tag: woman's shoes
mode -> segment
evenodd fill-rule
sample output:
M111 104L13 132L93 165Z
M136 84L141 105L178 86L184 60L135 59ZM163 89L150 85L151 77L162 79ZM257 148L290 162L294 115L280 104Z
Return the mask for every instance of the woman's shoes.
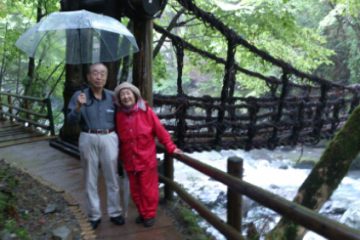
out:
M142 215L141 217L140 215L136 217L135 222L137 224L142 224L144 222L144 218L143 220Z
M152 227L153 226L155 222L155 218L152 218L148 219L144 219L143 221L144 227Z
M143 224L145 228L146 227L150 227L153 226L156 220L155 219L155 218L144 219L143 217L139 215L139 216L136 217L135 222L137 224Z

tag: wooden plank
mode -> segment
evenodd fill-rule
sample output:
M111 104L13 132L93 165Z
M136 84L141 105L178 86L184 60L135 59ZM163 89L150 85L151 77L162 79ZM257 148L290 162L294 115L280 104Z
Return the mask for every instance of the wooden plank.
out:
M13 123L8 121L0 121L0 126L1 130L3 128L11 128L17 126L23 126L17 123Z
M38 136L40 137L25 138L11 141L1 142L0 143L0 148L4 148L6 147L18 145L23 144L35 142L40 141L51 139L53 137L45 136Z
M48 141L33 142L19 146L10 146L1 149L1 156L6 161L25 169L32 175L60 189L73 198L74 205L78 203L85 216L85 210L86 202L83 184L83 173L80 162L77 158L72 157L50 146ZM117 240L115 239L130 240L136 239L149 240L155 239L162 240L170 239L175 240L185 239L178 231L172 220L160 206L158 210L157 220L154 226L150 228L145 228L141 225L135 223L135 219L137 215L137 211L133 203L130 203L126 224L122 226L118 226L111 223L106 213L106 198L105 187L102 175L100 172L99 185L99 189L101 201L101 206L103 214L102 221L99 227L95 230L96 239Z
M22 132L24 132L24 129L23 128L19 126L20 127L5 128L1 128L0 131L0 136L6 136L8 134Z
M6 136L2 137L1 135L0 139L0 143L11 141L15 141L23 139L29 139L38 137L43 136L45 136L45 134L35 133L31 133L33 132L26 133L22 132L15 135Z

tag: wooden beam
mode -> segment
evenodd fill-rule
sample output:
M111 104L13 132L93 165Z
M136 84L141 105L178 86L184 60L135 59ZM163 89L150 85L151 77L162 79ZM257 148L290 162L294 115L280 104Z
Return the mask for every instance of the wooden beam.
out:
M143 98L152 106L153 104L153 100L152 69L152 41L153 36L152 32L153 26L153 20L134 19L134 34L139 48L139 52L134 55L133 64L133 84L139 88Z

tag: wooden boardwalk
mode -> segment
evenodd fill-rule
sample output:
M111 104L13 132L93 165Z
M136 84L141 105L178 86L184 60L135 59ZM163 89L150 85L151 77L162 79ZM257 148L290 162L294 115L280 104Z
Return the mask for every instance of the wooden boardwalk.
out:
M22 124L9 122L10 121L1 121L0 119L0 148L13 145L25 143L29 143L46 139L48 139L48 137L43 133L36 131L35 132L32 128L26 127L25 128Z
M49 140L40 140L34 142L11 145L0 147L0 158L5 160L22 168L37 178L41 179L49 184L61 189L71 196L79 205L81 209L85 212L85 202L83 184L83 175L79 160L54 148L49 145ZM175 240L184 238L177 230L171 218L165 214L164 210L159 207L157 220L154 226L150 228L145 228L141 225L135 224L134 220L137 216L137 212L132 202L130 202L126 224L122 226L117 226L111 223L106 213L104 204L102 205L103 213L102 222L95 232L96 239L103 239L109 240L113 239L132 240L145 240L149 239L166 240L170 239ZM102 203L105 203L105 195L102 177L100 177L100 192Z

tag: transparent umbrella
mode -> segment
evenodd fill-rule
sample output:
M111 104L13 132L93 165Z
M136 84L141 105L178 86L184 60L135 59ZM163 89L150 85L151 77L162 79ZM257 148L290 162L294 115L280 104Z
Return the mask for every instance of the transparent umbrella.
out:
M16 46L23 51L30 57L47 61L54 61L59 62L64 61L68 64L80 64L100 62L111 62L138 51L138 47L135 38L127 28L117 20L111 17L82 10L78 11L55 12L45 17L39 22L22 34L16 42Z

